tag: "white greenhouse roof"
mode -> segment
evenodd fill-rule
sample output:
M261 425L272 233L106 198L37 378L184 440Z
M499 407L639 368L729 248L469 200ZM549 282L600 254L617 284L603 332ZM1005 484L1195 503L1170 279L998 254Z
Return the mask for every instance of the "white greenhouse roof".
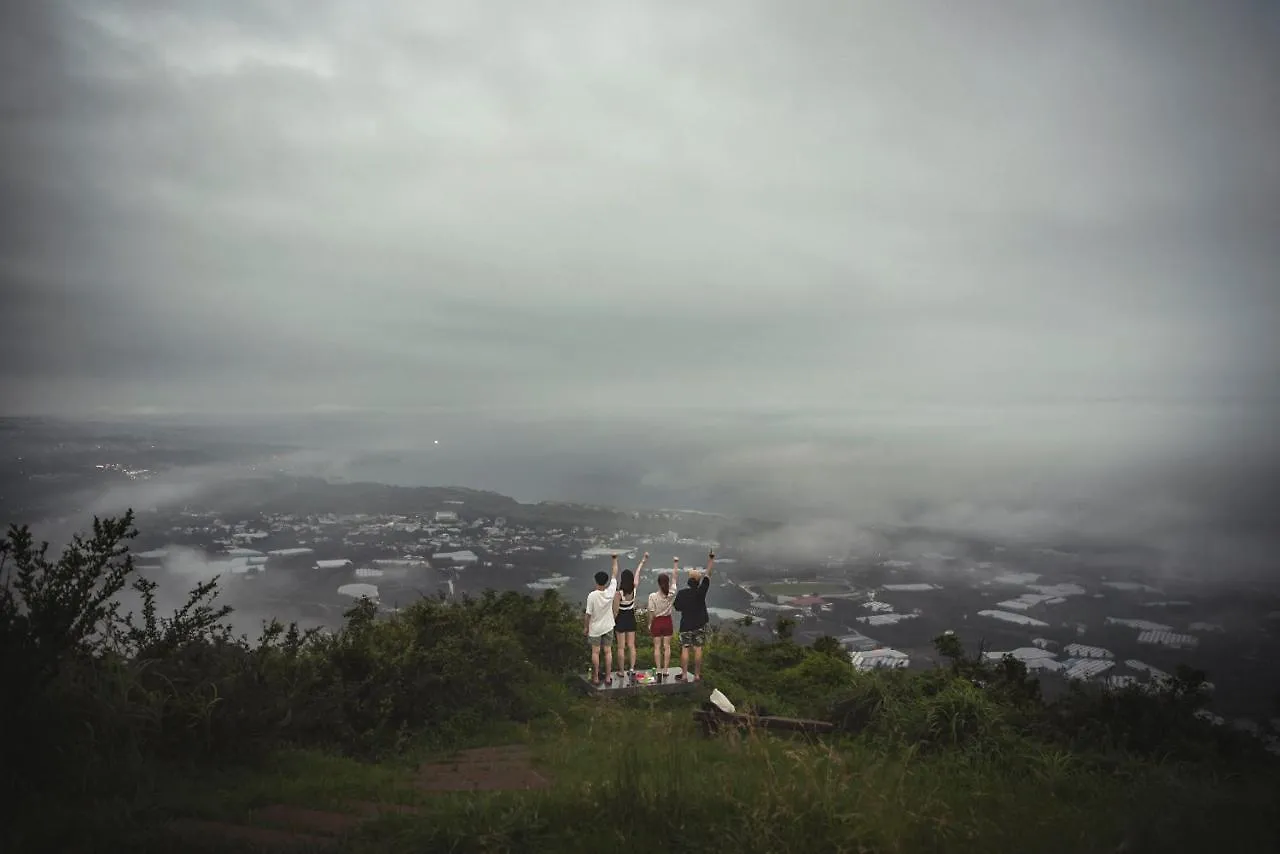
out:
M977 612L979 616L983 616L1003 621L1022 625L1042 627L1049 627L1048 623L1022 614L1012 613L1006 611L992 610L984 610Z
M378 600L378 589L375 585L364 583L354 583L341 586L337 589L338 594L354 598L367 597L373 600Z

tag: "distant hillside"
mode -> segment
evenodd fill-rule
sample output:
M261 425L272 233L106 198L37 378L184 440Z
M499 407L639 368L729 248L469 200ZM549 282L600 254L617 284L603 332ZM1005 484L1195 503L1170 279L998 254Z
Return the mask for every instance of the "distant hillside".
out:
M230 480L212 486L202 498L203 503L228 513L283 512L298 514L361 514L424 513L445 509L457 511L463 518L504 517L511 523L550 526L588 526L611 530L624 529L639 533L662 534L674 526L668 515L682 511L637 511L558 501L523 504L510 497L494 492L455 486L406 487L367 482L337 483L314 477L272 476ZM680 535L721 539L754 531L777 524L758 520L730 520L718 515L690 512L680 514ZM461 500L462 506L445 503Z

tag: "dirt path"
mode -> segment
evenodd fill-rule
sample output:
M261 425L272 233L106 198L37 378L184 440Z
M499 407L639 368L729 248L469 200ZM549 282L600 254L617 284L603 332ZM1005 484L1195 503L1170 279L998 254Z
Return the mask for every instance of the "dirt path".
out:
M354 801L345 803L339 811L321 811L288 804L275 804L250 812L243 823L182 819L172 822L168 829L185 839L217 839L247 843L264 848L319 850L332 847L364 822L388 814L414 814L422 812L422 807L406 804ZM428 793L479 791L505 791L543 789L552 785L547 776L533 769L528 746L518 744L461 751L450 758L421 765L413 778L412 789Z

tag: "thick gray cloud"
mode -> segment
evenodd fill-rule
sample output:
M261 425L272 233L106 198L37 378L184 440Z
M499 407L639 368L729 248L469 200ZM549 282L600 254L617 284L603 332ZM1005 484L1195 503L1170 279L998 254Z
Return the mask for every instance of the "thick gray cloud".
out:
M54 1L5 5L0 35L0 189L6 202L0 248L6 331L0 338L0 392L6 412L402 412L390 427L359 417L330 451L404 450L442 434L458 455L423 463L417 481L470 483L537 498L690 500L733 495L730 510L807 512L988 531L1175 529L1191 517L1230 517L1261 531L1274 511L1274 417L1280 287L1280 7L1268 2L575 2L339 2Z
M285 409L489 403L562 410L618 399L643 404L810 406L836 398L880 401L1252 397L1263 393L1274 369L1280 188L1280 70L1275 4L1191 3L774 3L450 2L381 4L342 2L64 2L6 10L2 189L7 201L0 255L8 323L2 346L4 404L9 411Z

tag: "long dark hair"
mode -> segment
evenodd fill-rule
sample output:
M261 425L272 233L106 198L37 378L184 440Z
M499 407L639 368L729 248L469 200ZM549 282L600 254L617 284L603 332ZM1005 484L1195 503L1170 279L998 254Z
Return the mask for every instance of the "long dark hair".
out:
M670 577L664 573L657 576L657 582L663 596L670 596Z
M619 589L625 594L630 595L634 593L635 589L634 571L628 569L621 572L619 582Z

